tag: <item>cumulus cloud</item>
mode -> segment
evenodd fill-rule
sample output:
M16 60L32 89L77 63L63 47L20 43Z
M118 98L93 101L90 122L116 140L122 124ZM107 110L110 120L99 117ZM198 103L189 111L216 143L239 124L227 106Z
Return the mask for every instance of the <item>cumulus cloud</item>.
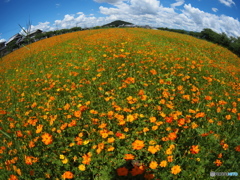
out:
M54 28L50 26L50 22L43 22L45 23L40 22L38 25L34 26L32 24L31 30L34 31L38 29L40 29L46 31L50 31L54 29Z
M51 22L46 22L42 23L44 22L39 22L39 24L34 26L35 25L31 25L30 29L29 27L22 27L21 31L19 33L23 35L27 35L26 34L25 32L30 33L34 32L34 31L39 29L46 32L49 31L55 30L57 28L52 27L50 23ZM29 31L26 29L29 29L30 32L26 32Z
M212 11L217 12L219 10L216 8L212 8Z
M83 12L79 12L74 15L68 15L70 14L65 15L63 19L61 20L55 20L54 25L56 29L66 29L74 27L88 27L99 26L109 22L115 20L115 19L111 17L112 18L106 17L98 17L98 18L93 16L93 14L88 15L90 16L84 14Z
M178 6L182 6L183 5L185 1L183 0L176 0L176 2L172 4L171 5L172 8L174 8Z
M192 28L196 30L196 31L200 29L206 28L210 28L219 33L224 32L230 36L240 36L240 22L237 20L231 17L224 15L218 16L213 14L207 13L191 6L191 4L187 4L189 5L184 5L184 9L183 12L195 25L195 29L193 26Z
M236 5L235 4L233 0L219 0L219 2L229 7L231 7L232 5Z
M184 4L180 14L175 11L176 4L170 7L163 7L158 0L132 0L126 1L100 0L95 1L117 3L110 7L99 6L99 11L106 17L95 17L92 13L91 15L87 15L82 12L77 13L72 15L68 14L63 17L63 19L56 20L51 26L49 22L41 23L40 22L37 26L33 26L33 29L41 29L47 31L57 29L70 28L78 26L83 28L88 27L100 26L111 22L115 20L122 20L130 22L137 25L149 25L153 27L163 27L183 29L191 31L195 31L199 32L205 28L210 28L219 33L224 32L228 35L238 37L240 36L240 24L239 20L228 16L223 15L219 16L214 14L208 13L194 7L190 4ZM175 1L180 5L183 1ZM217 10L213 8L212 11Z
M5 42L7 41L4 39L0 39L0 43Z

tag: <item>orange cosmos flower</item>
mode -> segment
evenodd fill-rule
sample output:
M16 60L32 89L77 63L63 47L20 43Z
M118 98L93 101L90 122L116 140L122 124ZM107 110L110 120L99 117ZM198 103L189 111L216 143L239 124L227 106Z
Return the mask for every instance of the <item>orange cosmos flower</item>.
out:
M36 133L40 133L42 131L43 125L42 126L41 124L37 126L37 128Z
M23 137L23 135L21 131L16 131L17 137Z
M71 105L67 103L63 108L65 110L69 110L70 106Z
M168 156L167 159L168 162L173 162L173 156Z
M134 155L130 154L125 154L125 155L124 159L127 160L132 160L136 157Z
M152 126L152 130L154 131L158 129L158 126Z
M178 165L174 166L171 168L171 173L176 175L177 174L181 172L181 167Z
M204 112L200 112L195 115L196 118L203 117L205 116L205 113Z
M17 176L13 175L9 175L11 176L7 179L10 180L18 180Z
M131 77L128 77L125 81L125 83L129 84L134 83L135 83L135 78Z
M140 89L142 90L139 90L138 95L140 96L144 95L144 90Z
M177 88L177 90L181 91L183 88L182 84L181 86L180 84Z
M223 158L221 157L223 156L221 152L218 156L218 158Z
M224 117L228 120L232 119L231 118L231 115L227 115Z
M151 123L157 122L155 121L157 120L156 117L151 117L149 118Z
M172 123L173 119L173 117L166 117L164 118L167 123Z
M117 137L121 137L122 135L123 134L118 132L115 134Z
M193 145L190 150L192 154L198 154L200 150L198 145Z
M168 161L164 160L160 162L159 166L162 167L166 167L167 166L167 162Z
M158 151L160 150L160 145L155 145L157 146L150 146L148 147L148 151L152 153L153 154L154 154Z
M89 165L90 163L92 154L90 152L82 156L83 160L82 161L83 164L85 164Z
M157 73L158 72L154 69L151 69L150 72L152 75L156 75Z
M115 138L113 137L109 138L108 139L108 143L113 143L115 140Z
M222 100L221 99L218 103L219 105L223 105L227 104L227 102Z
M175 132L173 132L169 134L168 137L170 140L174 140L178 137L177 136Z
M125 121L129 122L133 122L135 119L133 115L127 115L127 120Z
M117 171L118 176L127 176L128 174L128 169L124 167L120 167L122 168L118 168Z
M130 173L133 175L131 176L135 176L138 175L143 174L145 170L144 166L134 166L134 167Z
M39 158L36 158L32 156L25 156L25 162L27 165L31 165L39 160L37 159Z
M70 171L66 171L62 176L63 179L73 179L74 176L72 172Z
M210 96L205 96L205 100L212 100L212 97Z
M25 163L28 165L32 165L32 160L30 156L25 156Z
M37 106L37 103L35 101L31 106L31 108L33 108Z
M149 180L154 179L155 175L154 177L154 174L145 174L144 177L146 180Z
M148 166L152 169L156 169L158 165L159 164L155 161L151 161L150 165Z
M80 118L81 116L81 111L79 110L74 112L74 116Z
M143 132L148 132L149 130L149 128L143 128Z
M2 115L7 114L7 111L3 110L0 110L0 114Z
M240 152L240 145L239 145L235 147L235 150L239 152Z
M217 165L215 166L221 166L222 164L221 160L218 159L213 163Z
M182 98L188 100L189 102L190 98L190 95L183 95Z
M198 125L194 122L192 122L191 125L192 129L194 129L198 127Z
M51 96L50 99L51 101L55 100L55 97Z
M185 124L185 120L186 119L182 118L178 120L178 126L181 126Z
M114 151L115 148L112 146L111 146L106 150L109 151Z
M226 144L224 143L222 147L223 147L224 150L227 150L228 148L228 144Z
M233 113L237 113L237 109L235 108L234 108L230 111Z
M42 142L46 145L48 145L52 143L53 139L52 140L52 135L48 134L49 133L45 133L41 136L42 138Z
M142 149L144 146L144 141L138 140L136 140L132 143L133 149L138 150Z

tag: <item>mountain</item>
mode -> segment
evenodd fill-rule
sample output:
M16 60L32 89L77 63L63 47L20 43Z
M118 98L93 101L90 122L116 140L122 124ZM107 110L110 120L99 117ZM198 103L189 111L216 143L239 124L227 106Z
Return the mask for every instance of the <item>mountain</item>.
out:
M114 21L110 23L103 25L102 27L112 26L113 27L117 27L121 25L134 25L131 23L119 20L115 20L117 21Z

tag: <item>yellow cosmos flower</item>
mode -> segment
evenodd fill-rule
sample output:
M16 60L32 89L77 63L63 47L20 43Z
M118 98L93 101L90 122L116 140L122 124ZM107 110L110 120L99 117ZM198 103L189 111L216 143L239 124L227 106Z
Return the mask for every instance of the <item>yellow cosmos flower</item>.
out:
M155 145L157 142L154 140L150 140L149 143L151 145Z
M69 146L70 147L74 146L76 144L74 143L70 143Z
M83 164L82 164L78 166L78 169L81 171L85 171L86 170L86 166Z
M62 160L62 162L63 164L67 164L68 163L68 159L66 158Z
M87 145L90 141L89 140L86 140L82 142L84 143L82 144Z

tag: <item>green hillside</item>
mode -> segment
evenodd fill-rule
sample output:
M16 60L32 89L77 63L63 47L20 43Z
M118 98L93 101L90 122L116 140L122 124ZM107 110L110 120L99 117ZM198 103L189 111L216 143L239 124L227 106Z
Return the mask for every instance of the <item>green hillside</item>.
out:
M132 25L134 24L125 21L117 20L115 21L114 21L110 23L104 25L101 27L117 27L121 25Z

